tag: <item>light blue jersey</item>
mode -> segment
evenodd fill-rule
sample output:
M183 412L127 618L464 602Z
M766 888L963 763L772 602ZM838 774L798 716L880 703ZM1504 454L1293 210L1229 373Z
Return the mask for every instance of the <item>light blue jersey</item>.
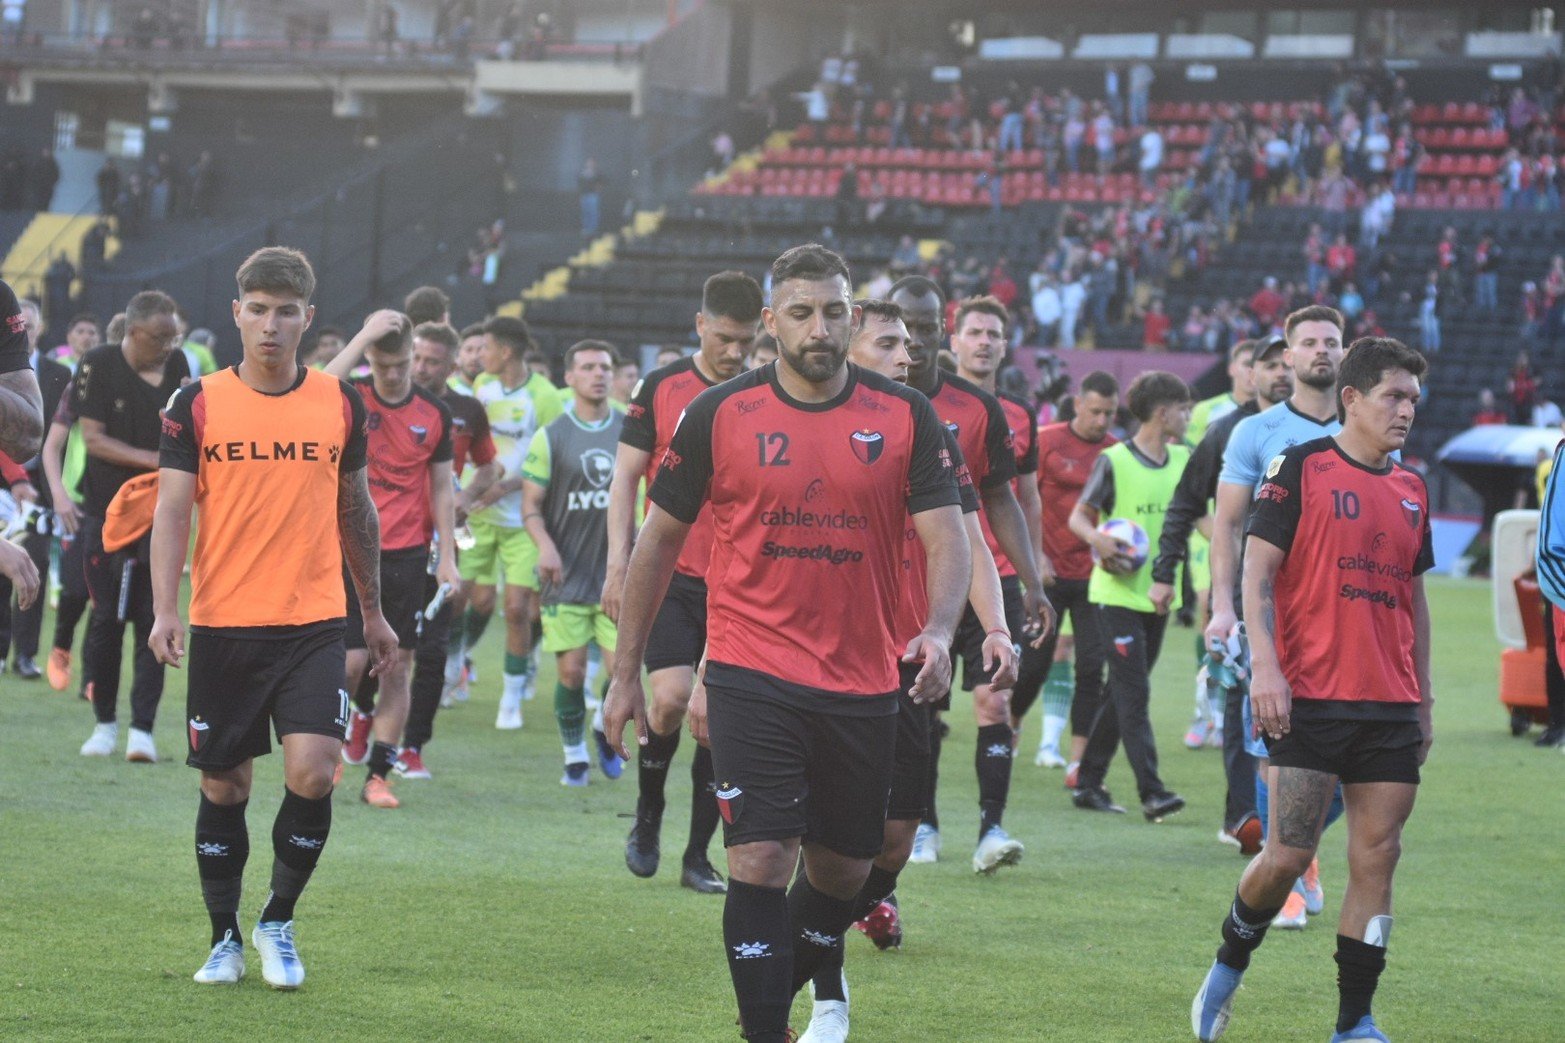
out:
M1260 486L1270 461L1292 446L1339 433L1342 426L1335 416L1324 422L1309 417L1297 410L1290 401L1285 401L1237 423L1224 452L1220 482L1245 486L1253 491Z

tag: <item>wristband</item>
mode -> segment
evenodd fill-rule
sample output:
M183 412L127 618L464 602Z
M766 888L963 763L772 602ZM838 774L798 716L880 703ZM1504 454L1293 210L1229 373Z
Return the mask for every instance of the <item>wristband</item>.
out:
M1011 636L1008 630L996 628L993 628L985 631L985 636L994 635L999 635L1004 637L1009 641Z

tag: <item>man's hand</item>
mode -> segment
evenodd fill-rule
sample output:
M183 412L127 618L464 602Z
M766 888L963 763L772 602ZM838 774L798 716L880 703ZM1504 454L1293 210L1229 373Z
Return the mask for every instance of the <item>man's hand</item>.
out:
M1046 588L1055 585L1058 579L1058 575L1047 555L1040 549L1036 553L1040 583Z
M1250 688L1252 713L1256 724L1262 734L1273 739L1279 739L1291 730L1291 689L1280 670L1274 667L1254 668Z
M148 645L160 664L179 669L185 650L185 629L178 615L158 615L156 619L148 640Z
M1214 609L1211 619L1204 631L1205 646L1210 654L1222 661L1223 651L1230 636L1239 623L1234 611Z
M921 633L911 641L901 661L908 663L922 662L923 666L908 693L913 702L920 704L932 703L940 699L949 691L951 678L951 665L947 641L937 641L929 635Z
M449 586L452 592L459 591L463 585L455 553L442 552L436 573L437 584Z
M38 491L30 482L23 481L13 484L10 488L11 495L19 504L36 503L38 499Z
M538 545L538 561L536 569L540 584L545 587L553 587L563 583L563 563L557 547L550 543Z
M617 625L619 621L626 569L625 564L610 561L607 567L606 576L601 598L601 606L605 614Z
M371 663L370 673L374 676L381 677L391 670L399 651L397 636L380 610L376 609L372 612L364 612L364 628L365 646L369 654Z
M997 690L1007 690L1014 687L1017 677L1017 658L1014 646L1007 635L996 632L992 632L986 635L981 648L982 664L985 671L991 673L990 686Z
M1108 572L1115 575L1126 575L1133 571L1131 555L1134 549L1127 544L1101 532L1095 532L1089 544L1096 554L1100 565Z
M488 488L472 502L472 513L476 513L496 504L506 494L498 481Z
M1170 611L1174 597L1175 591L1171 584L1160 582L1154 582L1150 587L1148 595L1154 609L1158 615L1166 615Z
M634 721L638 745L645 745L647 741L647 728L645 695L639 668L632 681L615 676L611 683L603 704L604 730L609 743L621 756L628 760L630 756L629 748L624 744L624 730L627 723Z
M692 694L687 706L687 717L689 730L692 738L704 747L710 748L707 706L707 690L704 683L704 666L695 672Z
M64 535L69 536L75 536L79 529L82 515L79 507L69 496L63 487L51 489L54 506L55 517Z
M365 337L371 344L390 334L398 332L405 328L406 317L399 312L389 309L381 309L368 316L361 331L361 336Z
M22 547L0 538L0 574L10 579L17 593L18 608L27 609L38 595L40 587L39 573L29 554Z

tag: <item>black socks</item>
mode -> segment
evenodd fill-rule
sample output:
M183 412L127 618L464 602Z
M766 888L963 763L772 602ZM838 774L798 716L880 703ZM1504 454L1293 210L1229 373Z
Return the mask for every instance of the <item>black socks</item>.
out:
M639 790L638 815L660 824L665 805L665 787L669 769L680 742L680 732L678 728L668 735L660 735L649 727L647 744L638 748L638 778Z
M813 976L814 986L814 1000L819 1001L846 1001L842 980L842 971L844 964L846 927L831 952L820 961ZM894 892L899 874L887 871L877 865L873 865L859 894L853 902L852 923L862 920Z
M259 917L262 922L289 921L294 918L294 906L319 860L330 831L332 810L330 794L317 799L308 799L287 789L273 826L274 862L271 881L271 893Z
M219 944L230 931L234 941L243 941L238 919L243 874L249 852L249 841L245 818L247 800L231 805L220 805L212 802L202 793L198 807L195 842L198 868L204 900L211 919L213 945Z
M368 775L389 779L398 751L395 746L377 741L373 741L371 745L368 761Z
M1245 904L1236 891L1234 901L1221 929L1223 943L1217 954L1217 960L1230 968L1242 972L1248 968L1251 954L1260 946L1268 929L1281 907L1268 910L1256 910Z
M1000 826L1008 796L1013 761L1012 730L1008 723L981 726L977 732L977 743L975 751L975 765L978 782L980 809L979 840L992 828Z
M698 745L691 766L692 787L690 833L683 859L687 864L706 860L706 852L719 823L719 809L715 798L716 786L710 748Z
M1386 948L1338 934L1335 958L1338 965L1339 1005L1337 1032L1344 1032L1358 1024L1363 1017L1370 1014L1373 997L1386 962Z
M838 899L815 889L801 871L788 893L787 901L793 933L793 968L790 998L812 978L824 959L843 942L843 933L854 923L857 899Z
M761 887L730 879L724 908L723 925L725 949L736 994L744 1038L755 1043L785 1043L793 991L790 987L793 947L788 894L781 888Z

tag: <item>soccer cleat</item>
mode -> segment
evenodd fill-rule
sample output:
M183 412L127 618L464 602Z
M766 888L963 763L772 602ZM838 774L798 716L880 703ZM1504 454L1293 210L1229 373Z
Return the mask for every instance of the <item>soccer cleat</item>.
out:
M1192 722L1183 739L1184 745L1190 750L1199 750L1206 744L1208 735L1211 729L1211 721L1205 718L1198 718Z
M1167 791L1162 791L1146 798L1142 803L1143 816L1150 822L1157 823L1185 808L1185 800L1178 795Z
M1565 727L1551 727L1546 729L1534 743L1535 747L1550 748L1565 745Z
M1237 847L1245 855L1253 855L1259 852L1262 846L1262 827L1259 817L1253 812L1245 815L1237 825L1232 828L1225 827L1218 832L1218 841Z
M290 990L298 988L304 981L305 971L295 946L293 934L293 922L258 922L252 936L252 942L262 958L262 976L266 984L275 989Z
M1233 998L1242 981L1243 973L1215 960L1193 1001L1191 1011L1191 1025L1196 1038L1206 1043L1219 1039L1226 1029L1230 1018Z
M51 688L56 691L64 691L70 686L72 672L72 652L68 649L55 648L50 651L46 666L47 679Z
M593 732L597 753L599 765L604 775L611 780L617 780L622 776L626 761L612 748L604 732L595 728Z
M984 835L975 850L972 861L974 872L982 874L992 874L1002 866L1015 865L1021 861L1024 851L1023 845L998 826L992 826Z
M371 775L367 780L361 792L361 801L375 808L394 809L400 807L400 801L392 792L387 780L377 775Z
M13 673L25 680L37 680L42 676L42 672L33 657L17 655L13 664Z
M523 718L520 698L502 695L495 723L496 730L520 730L523 726Z
M1055 769L1066 767L1066 762L1055 745L1046 745L1040 744L1034 761L1037 766Z
M898 906L894 894L876 906L865 918L854 925L880 950L899 949L903 940L903 933Z
M680 882L681 886L702 894L727 894L727 884L705 856L697 860L689 859L684 860Z
M842 981L844 1000L814 1000L814 986L812 981L810 990L813 1002L811 1020L804 1034L798 1037L797 1043L842 1043L848 1039L849 1017L848 987L844 974Z
M1345 1043L1364 1040L1377 1041L1381 1043L1389 1043L1389 1039L1377 1026L1372 1015L1366 1014L1357 1024L1348 1030L1334 1033L1329 1043Z
M82 756L93 756L106 757L112 755L117 744L118 732L118 724L113 722L95 724L94 730L79 751Z
M132 727L128 732L126 754L126 761L134 763L157 763L158 757L153 736L151 732Z
M937 829L926 824L921 823L916 830L911 854L908 860L909 864L930 864L938 862L941 845L940 835Z
M1312 858L1311 862L1299 882L1302 895L1309 915L1319 915L1324 909L1324 892L1320 881L1318 859Z
M400 776L407 779L431 779L432 775L422 760L421 751L416 748L407 748L400 753L394 765L395 772Z
M1078 788L1080 763L1079 761L1072 761L1067 763L1063 780L1063 785L1066 790L1074 791Z
M1126 809L1114 802L1109 792L1101 786L1076 789L1073 795L1073 803L1077 808L1091 811L1118 814L1126 814Z
M566 765L560 781L560 786L575 788L583 788L589 785L589 765L585 762Z
M1304 897L1296 888L1288 896L1282 909L1273 920L1272 927L1284 930L1301 930L1305 928L1308 918Z
M193 976L194 981L201 984L237 984L245 975L245 965L241 943L230 931L225 932L224 939L213 947L207 961Z
M628 836L625 851L625 862L631 873L639 878L649 878L657 872L660 860L660 846L659 841L660 821L642 816L638 810L634 825Z
M374 717L362 713L356 709L352 711L341 756L344 762L353 765L362 765L368 760L371 729Z

